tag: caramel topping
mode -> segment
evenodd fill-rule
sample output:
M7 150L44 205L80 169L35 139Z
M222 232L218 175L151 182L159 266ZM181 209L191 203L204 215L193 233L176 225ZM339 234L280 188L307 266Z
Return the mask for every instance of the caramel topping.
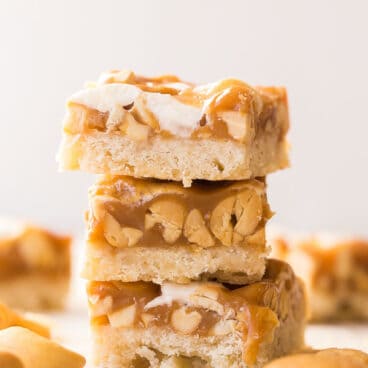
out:
M91 210L88 217L89 221L89 230L88 234L90 240L106 240L112 245L117 247L130 246L166 246L170 244L185 244L202 247L208 247L218 245L236 245L259 246L264 247L264 226L271 213L268 207L265 192L265 186L262 181L252 180L237 183L225 182L215 184L208 182L198 182L189 189L183 189L180 184L145 180L136 180L131 178L114 176L102 178L90 191Z
M181 86L182 88L186 86L189 88L193 85L186 82L182 82L179 78L173 75L164 75L156 77L146 77L137 75L130 71L124 71L114 70L102 76L102 83L120 83L131 84L136 86L142 90L146 92L153 92L174 95L179 95L181 88L174 88L177 86Z
M133 85L146 93L157 93L171 95L176 101L201 109L203 115L192 125L190 138L195 139L212 138L228 140L234 140L249 143L260 132L266 130L282 139L288 129L288 117L286 93L285 89L273 87L251 87L242 81L234 79L225 79L216 83L200 86L196 86L190 83L184 82L172 75L166 75L154 78L138 76L130 71L120 71L116 70L101 76L99 84L126 84ZM84 132L91 130L110 131L109 116L114 112L102 113L74 102L69 102L69 115L65 123L65 131L73 133ZM133 103L125 107L127 111L114 126L114 131L126 134L120 127L124 125L126 119L131 116L139 123L154 128L154 132L164 137L171 137L173 133L160 127L159 120L143 103L135 107Z
M335 292L338 290L368 290L368 244L364 242L356 242L352 241L347 243L337 244L329 249L321 249L318 244L313 242L301 244L302 249L313 258L315 265L312 277L312 283L314 287L321 288Z

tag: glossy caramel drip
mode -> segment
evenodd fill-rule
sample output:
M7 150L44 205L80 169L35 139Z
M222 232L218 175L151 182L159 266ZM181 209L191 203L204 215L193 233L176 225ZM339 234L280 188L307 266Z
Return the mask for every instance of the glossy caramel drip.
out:
M152 283L140 282L122 283L118 281L114 282L110 281L111 282L92 282L88 284L87 291L89 295L99 295L102 299L108 296L112 297L114 302L112 311L132 304L138 304L142 310L145 305L153 299L160 295L160 286Z
M195 313L200 316L200 320L194 329L187 333L202 336L213 336L215 326L228 320L234 322L233 327L243 336L244 346L244 361L248 364L254 364L261 344L271 338L274 330L284 318L283 313L290 314L291 302L289 293L293 293L298 284L290 266L283 262L269 259L268 266L268 271L262 281L250 285L238 287L216 283L199 283L188 298L187 302L174 300L149 306L148 303L160 295L160 286L153 283L138 282L134 283L112 282L89 282L88 290L93 325L109 324L109 315L126 306L135 305L135 313L134 326L144 328L151 326L157 326L165 328L174 328L172 317L175 312L182 309L184 304L187 313ZM113 302L103 315L94 316L94 312L97 308L94 299L97 295L100 301L107 297L112 297ZM207 300L211 300L212 305L218 306L218 311L200 304L194 305L195 299L190 299L195 295L202 296ZM226 333L236 333L230 331Z
M213 84L198 86L182 81L177 76L167 75L150 78L136 75L132 72L115 70L106 75L101 83L121 83L134 85L145 92L168 94L182 103L202 109L203 115L192 128L191 139L198 139L213 138L227 140L236 140L244 142L251 142L255 135L267 128L282 139L288 128L288 118L286 92L283 88L267 87L257 87L253 88L238 79L225 79ZM106 130L106 123L108 119L108 113L100 113L90 108L84 108L80 105L70 102L69 106L70 114L65 126L66 131L75 133L92 129L103 131ZM160 129L158 123L158 129L155 129L155 134L160 134L164 138L171 137L172 133ZM146 122L138 119L138 122L145 124Z

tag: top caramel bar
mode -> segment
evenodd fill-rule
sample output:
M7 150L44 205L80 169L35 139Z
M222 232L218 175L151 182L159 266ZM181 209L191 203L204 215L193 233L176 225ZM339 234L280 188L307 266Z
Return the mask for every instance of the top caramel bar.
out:
M289 123L286 89L276 87L252 87L237 79L227 79L214 83L198 86L183 82L175 76L164 76L153 78L138 77L132 71L114 71L102 75L98 82L75 94L69 100L67 106L68 111L64 123L64 136L59 158L61 169L79 169L98 174L123 175L181 181L188 187L194 179L215 180L239 180L262 176L288 166L288 145L286 139Z

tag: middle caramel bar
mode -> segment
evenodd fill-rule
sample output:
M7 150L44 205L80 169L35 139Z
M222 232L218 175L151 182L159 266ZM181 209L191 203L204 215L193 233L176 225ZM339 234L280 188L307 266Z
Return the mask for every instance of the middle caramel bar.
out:
M127 282L142 281L152 281L158 283L169 281L180 283L201 279L215 279L236 284L252 283L261 279L265 271L265 259L267 252L265 241L265 224L272 214L267 203L265 179L256 179L234 182L195 182L191 188L183 188L181 183L163 181L136 179L119 176L104 176L89 190L90 209L88 219L87 259L84 274L87 279L100 281L119 280Z

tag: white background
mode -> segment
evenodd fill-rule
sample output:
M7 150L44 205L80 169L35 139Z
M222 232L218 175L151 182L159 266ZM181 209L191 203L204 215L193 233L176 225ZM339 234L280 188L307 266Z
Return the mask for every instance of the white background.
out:
M85 81L96 79L101 71L116 68L131 68L141 74L152 75L172 72L189 81L208 82L232 75L254 84L280 84L288 87L292 122L290 137L292 144L292 168L269 177L269 190L272 207L277 213L274 222L295 230L327 230L368 235L367 219L368 155L367 139L368 129L367 106L368 68L368 1L297 1L293 0L263 1L168 0L156 1L71 1L40 1L0 0L0 212L32 219L58 228L79 231L83 228L83 212L87 205L87 188L95 178L82 173L58 173L55 156L61 135L61 122L64 112L64 102L69 95L83 86Z

